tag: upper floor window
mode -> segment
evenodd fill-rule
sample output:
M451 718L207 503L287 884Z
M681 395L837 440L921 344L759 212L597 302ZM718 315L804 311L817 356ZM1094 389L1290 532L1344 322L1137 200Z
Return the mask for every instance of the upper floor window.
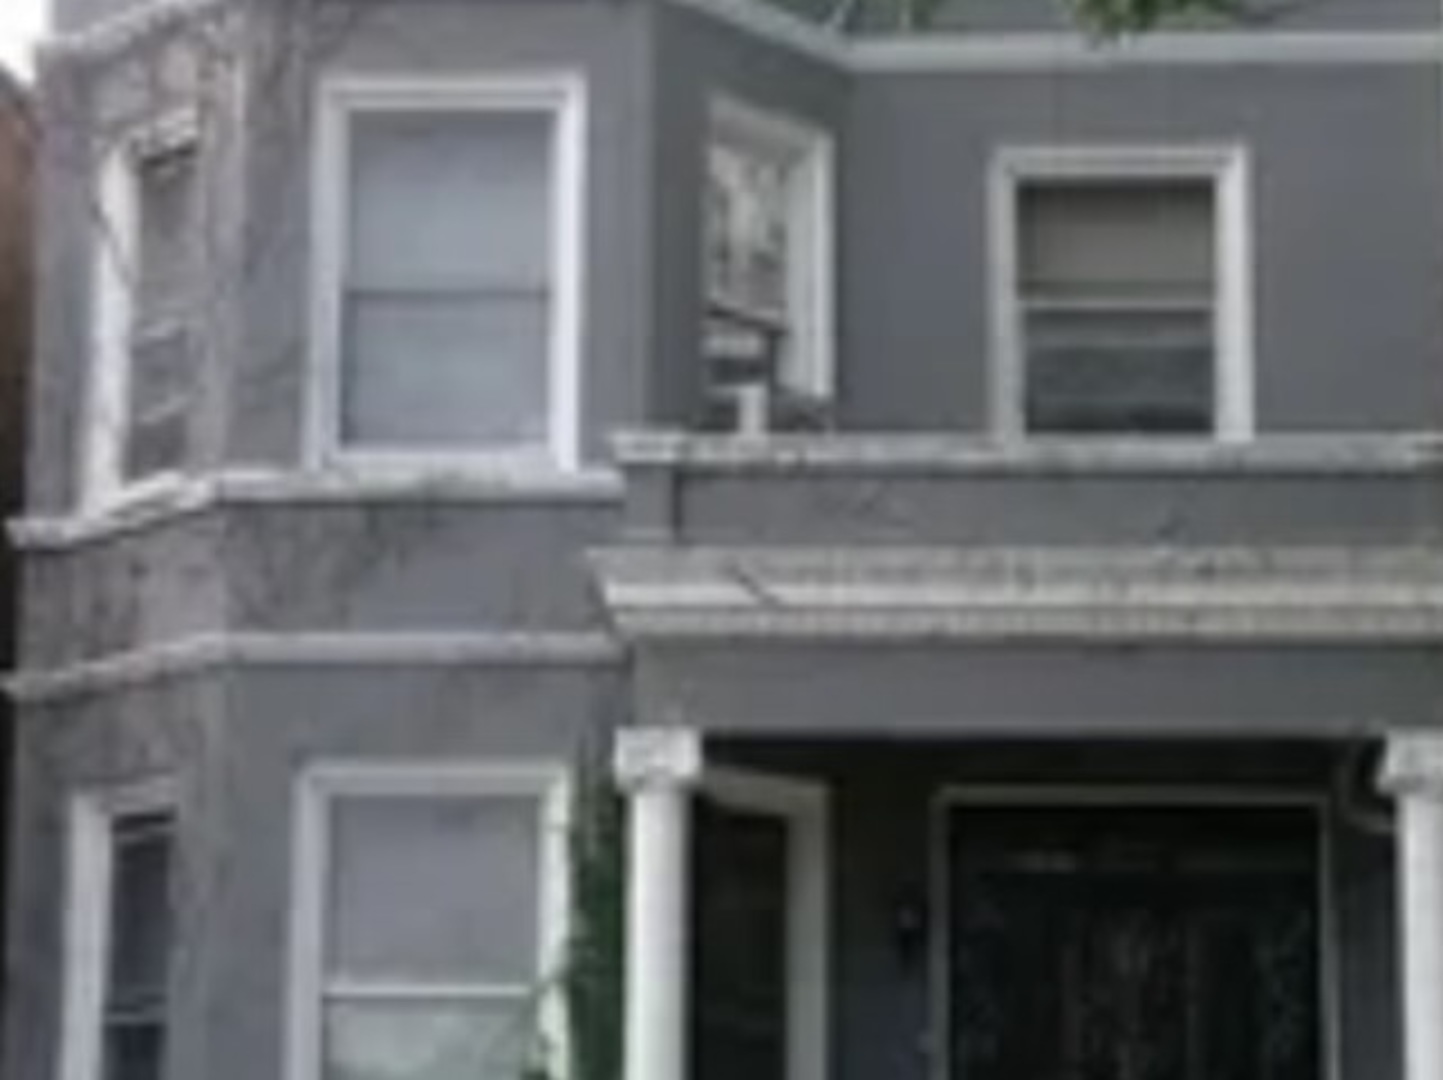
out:
M204 303L199 236L202 224L199 155L195 132L189 124L178 119L128 140L108 160L102 177L97 284L96 361L92 391L90 495L100 498L144 488L185 471L190 458L190 419L198 381L199 333Z
M398 459L454 454L575 465L578 448L581 101L579 87L569 78L452 83L341 82L326 88L318 207L318 342L320 354L317 420L325 449Z
M321 767L305 783L298 859L297 992L291 1076L299 1080L353 1080L382 1076L396 1080L434 1080L441 1077L514 1080L529 1068L549 1069L559 1030L558 969L564 937L567 826L565 786L560 771L541 766L436 768L389 766Z
M776 411L827 399L832 389L833 144L823 132L795 120L725 99L714 102L707 151L705 222L705 315L703 350L718 403L739 413L733 420L741 427L762 428L777 420Z
M112 795L84 796L77 804L73 819L68 923L67 1008L63 1080L159 1080L163 1076L168 1027L170 969L174 950L172 908L175 825L167 794L141 788Z
M1117 436L1242 436L1251 425L1245 242L1239 160L1234 155L1199 152L1087 152L1021 152L1004 158L1000 221L998 340L1002 373L1001 419L1006 427L1034 435Z

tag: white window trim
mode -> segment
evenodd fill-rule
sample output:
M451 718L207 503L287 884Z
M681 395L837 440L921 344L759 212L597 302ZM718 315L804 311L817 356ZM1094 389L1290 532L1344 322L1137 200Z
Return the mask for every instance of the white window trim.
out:
M170 469L132 480L125 477L124 458L129 432L129 394L132 364L135 276L140 251L139 190L138 166L150 155L197 147L200 140L199 116L194 109L178 109L123 135L100 155L92 230L94 234L91 337L85 408L85 447L80 488L82 503L97 510L171 491L185 479L183 471Z
M527 797L536 799L540 829L540 883L537 954L542 980L551 980L565 962L570 918L570 841L572 786L566 766L550 762L460 763L410 761L377 763L329 762L308 768L299 780L294 811L291 873L290 956L286 1080L321 1080L323 1001L327 984L324 951L330 841L329 804L339 798L430 798ZM564 996L548 987L539 1002L539 1025L549 1057L550 1075L564 1077L569 1056ZM401 997L419 988L399 982L384 987L368 984L371 991ZM454 996L485 997L488 989L469 984ZM451 994L448 988L427 983L423 992Z
M1314 820L1317 866L1318 925L1316 939L1319 992L1319 1050L1324 1080L1337 1080L1342 1074L1341 1041L1342 1022L1341 965L1333 822L1327 794L1279 786L1252 787L1207 784L1172 786L1112 783L1085 785L1046 782L1031 784L948 784L937 791L932 798L929 865L931 1024L931 1044L934 1048L932 1080L951 1078L951 906L953 898L948 830L952 814L969 808L1029 808L1065 806L1152 809L1291 809L1309 812Z
M327 79L321 84L316 111L318 131L312 178L312 258L307 431L308 461L314 467L347 463L369 470L401 472L463 467L508 473L574 471L582 467L582 378L585 268L587 107L585 79L576 72L517 72L481 77L344 76ZM552 308L548 352L548 433L543 461L533 450L477 449L378 449L346 446L341 437L341 299L347 237L349 132L352 118L362 112L421 111L548 113L552 123L551 286Z
M1137 178L1208 180L1214 185L1216 272L1214 416L1211 438L1221 442L1243 442L1255 433L1253 262L1249 160L1245 147L1229 146L1135 146L1005 147L996 154L989 178L988 221L990 297L991 406L993 434L1004 444L1067 437L1027 432L1025 416L1025 360L1017 292L1018 248L1017 194L1022 183L1032 180L1087 178L1127 180ZM1115 436L1116 442L1157 442L1146 436Z
M113 824L119 817L176 810L177 788L170 777L157 777L125 786L84 791L72 796L68 812L68 842L65 889L64 974L59 1071L60 1080L102 1080L107 969L111 936L110 913L114 869Z
M723 807L778 817L788 824L787 920L789 984L787 988L787 1080L826 1080L829 1074L830 1027L829 964L831 949L830 912L830 814L828 792L823 784L746 770L715 767L706 769L701 781L701 791Z
M762 108L730 96L718 95L711 100L709 135L783 155L795 161L796 180L792 187L789 216L801 234L802 259L792 261L787 289L798 321L795 347L781 376L791 387L825 400L833 397L836 389L836 140L827 130L796 117Z

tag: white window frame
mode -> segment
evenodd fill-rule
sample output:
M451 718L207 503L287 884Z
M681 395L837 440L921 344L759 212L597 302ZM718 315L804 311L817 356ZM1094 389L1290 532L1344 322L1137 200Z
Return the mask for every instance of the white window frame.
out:
M828 401L836 394L836 139L824 129L795 116L760 107L728 95L715 95L710 103L706 150L717 137L729 143L756 148L763 154L791 159L795 173L789 196L790 226L798 237L799 258L789 260L788 311L795 316L794 343L778 376L780 384Z
M538 978L549 983L565 964L570 918L570 835L573 786L566 766L549 762L446 763L428 762L328 762L307 768L299 780L293 823L288 1042L285 1075L288 1080L321 1080L323 1073L322 1028L327 981L325 949L331 843L330 806L336 799L433 798L534 798L537 804L540 875L537 927ZM549 1057L549 1075L564 1077L569 1056L564 996L556 986L545 986L538 1007L538 1025ZM386 988L404 996L408 988L435 991L435 986L398 982Z
M787 825L787 966L789 977L786 1000L787 1080L828 1080L830 1051L831 859L830 801L826 787L820 783L737 768L709 767L701 777L700 792L724 808L776 817Z
M313 466L345 463L378 470L472 467L487 471L575 471L582 466L582 378L585 257L586 83L578 72L518 72L474 77L337 76L321 82L316 112L318 128L312 182L312 255L308 455ZM342 437L342 384L341 326L348 231L350 133L355 116L374 112L541 113L551 121L551 249L549 253L551 312L547 358L548 370L547 441L540 461L534 448L377 448L346 444Z
M1255 432L1253 269L1249 157L1244 146L1007 147L995 154L990 176L988 202L992 396L992 431L1003 443L1065 439L1065 435L1028 432L1025 411L1026 377L1025 343L1017 284L1019 261L1019 190L1027 182L1084 178L1102 180L1203 180L1212 183L1214 198L1215 272L1213 417L1211 439L1225 443L1246 441ZM1156 444L1157 437L1129 434L1086 438Z
M158 777L120 787L88 790L72 795L68 811L68 843L65 886L64 975L59 1072L60 1080L102 1080L107 982L112 928L110 924L115 858L113 831L116 820L139 814L166 813L178 818L177 788L171 777Z
M126 477L124 462L129 433L129 395L131 379L136 280L140 256L140 169L149 157L181 151L197 151L200 143L200 121L195 109L178 109L120 136L100 157L92 230L94 234L90 363L87 381L85 439L81 499L94 510L175 489L185 478L182 470L168 469L132 480Z

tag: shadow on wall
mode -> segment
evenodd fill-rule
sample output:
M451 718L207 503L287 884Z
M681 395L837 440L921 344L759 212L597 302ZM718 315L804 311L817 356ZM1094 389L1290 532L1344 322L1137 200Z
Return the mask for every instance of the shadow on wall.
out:
M32 119L28 94L20 83L0 67L0 518L9 519L21 506L26 374L31 345L32 228L31 182L32 168ZM6 539L0 538L0 670L12 669L15 658L16 594L13 552ZM10 704L0 695L0 816L0 898L7 897L6 880L12 744ZM4 936L0 933L0 973L8 971L3 953ZM0 974L0 1004L7 988Z

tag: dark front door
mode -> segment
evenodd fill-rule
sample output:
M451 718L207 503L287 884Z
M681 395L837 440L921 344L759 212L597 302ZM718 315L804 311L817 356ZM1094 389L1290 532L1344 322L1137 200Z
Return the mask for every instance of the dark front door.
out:
M691 1076L697 1080L787 1080L788 900L789 824L777 815L725 806L704 797L696 800L694 814L693 1015Z
M950 1056L953 1080L1320 1080L1317 821L1307 809L1035 808L957 807L950 816Z

